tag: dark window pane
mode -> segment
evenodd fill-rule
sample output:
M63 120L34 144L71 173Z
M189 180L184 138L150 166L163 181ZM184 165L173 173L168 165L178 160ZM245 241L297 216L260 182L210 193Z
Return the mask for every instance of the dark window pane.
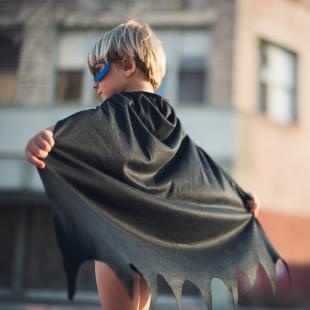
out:
M10 205L6 206L0 204L0 210L1 214L0 219L0 272L0 287L4 287L7 288L11 287L12 283L14 255L15 244L17 224L17 216L20 208L15 208Z
M61 253L56 238L52 214L50 208L44 205L36 205L28 208L27 239L25 269L25 284L26 288L48 289L66 289L66 282ZM94 262L91 260L81 265L78 276L77 283L79 289L92 290L96 290L96 284L94 270Z
M14 40L14 37L6 37L0 36L0 71L5 70L16 70L18 65L19 52L20 48L20 44Z
M28 208L27 227L27 238L25 262L25 288L65 288L63 276L61 268L62 263L59 251L57 247L55 238L49 209L43 206L34 206Z
M58 71L57 78L56 98L59 102L74 101L78 101L81 99L82 87L82 71Z
M17 75L17 70L19 57L20 45L19 41L14 39L15 37L13 33L11 33L10 36L0 36L0 103L9 104L14 103L16 95Z
M202 103L204 100L204 90L206 77L205 68L205 63L204 59L198 58L182 58L181 62L179 74L179 102L185 102Z
M203 71L189 71L181 70L179 76L179 100L184 102L203 102L204 98L204 91L205 75Z

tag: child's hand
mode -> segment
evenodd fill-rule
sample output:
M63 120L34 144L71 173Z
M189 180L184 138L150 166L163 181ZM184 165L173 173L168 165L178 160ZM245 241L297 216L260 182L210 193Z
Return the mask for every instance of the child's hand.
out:
M40 132L29 140L25 148L25 156L28 162L32 164L41 169L45 168L45 164L44 161L43 161L38 158L46 158L51 150L55 143L53 137L53 132L54 126L45 129Z
M249 207L251 212L253 213L255 218L257 218L260 210L261 209L261 205L256 194L257 193L248 193L252 196L252 200L248 200L247 202L247 206Z

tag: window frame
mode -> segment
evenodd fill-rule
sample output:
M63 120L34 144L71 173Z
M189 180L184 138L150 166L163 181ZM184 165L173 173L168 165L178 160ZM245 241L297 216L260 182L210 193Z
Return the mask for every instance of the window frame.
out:
M294 51L284 46L260 37L258 47L259 55L258 78L258 100L257 111L262 114L265 115L278 124L287 125L292 125L297 124L298 120L298 65L299 63L298 54ZM290 56L293 66L293 86L291 90L287 87L284 89L285 93L290 93L290 106L286 108L289 109L289 120L280 120L281 117L278 119L269 112L268 111L268 105L272 105L272 101L268 103L268 88L272 89L273 81L267 80L270 79L270 71L268 74L268 59L264 60L263 56L264 58L263 49L266 48L266 52L270 48L276 49L280 51L285 53ZM264 77L264 62L266 61L266 77Z

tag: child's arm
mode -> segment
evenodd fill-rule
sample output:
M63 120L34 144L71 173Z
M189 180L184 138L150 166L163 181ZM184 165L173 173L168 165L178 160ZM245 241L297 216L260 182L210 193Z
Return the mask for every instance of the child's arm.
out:
M24 151L25 151L25 156L28 162L32 164L41 169L45 168L45 163L41 160L38 158L46 158L51 150L55 143L53 137L53 131L55 126L51 126L43 130L36 135L34 136L28 141Z

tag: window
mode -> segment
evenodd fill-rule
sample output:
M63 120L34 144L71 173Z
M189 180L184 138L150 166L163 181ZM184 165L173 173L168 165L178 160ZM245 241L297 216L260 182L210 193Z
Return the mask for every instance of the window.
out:
M204 97L205 75L206 75L205 68L204 59L196 57L188 57L186 58L181 58L179 70L179 74L178 78L179 84L178 98L180 103L186 103L190 102L195 103L203 103L205 98Z
M56 95L57 101L79 101L81 97L82 83L82 72L79 70L58 70L57 79L57 93Z
M0 288L11 288L13 281L12 276L12 272L14 269L14 256L15 258L14 249L14 243L17 237L16 238L17 221L19 208L14 208L10 205L5 205L1 204L0 233L1 254L0 257Z
M55 98L57 103L66 104L70 103L77 104L81 103L83 96L83 76L86 64L86 58L85 41L83 33L78 32L74 33L70 32L64 32L59 36L57 61L56 68L56 77Z
M296 69L297 57L294 53L276 45L265 41L261 41L260 50L260 70L259 75L260 79L259 104L259 110L267 115L277 122L285 124L295 122L297 117L296 75Z
M62 290L66 289L65 281L63 281L62 268L62 259L55 234L52 214L50 209L43 205L38 205L32 204L27 210L27 216L25 224L25 242L24 265L23 283L25 289L35 289ZM82 265L78 277L78 286L83 290L96 290L94 275L93 261L88 261Z
M12 34L6 35L0 35L0 104L10 104L15 103L16 94L18 62L19 58L20 44L15 35L11 33Z
M8 201L4 198L0 203L1 216L0 219L0 242L1 246L0 265L0 289L6 293L7 289L15 297L28 291L45 290L66 290L66 285L63 272L61 252L59 248L55 234L53 218L50 208L46 205L39 202L31 201L21 203ZM82 265L79 272L77 280L77 285L83 290L92 291L96 291L95 277L94 270L93 261L89 260Z
M193 106L204 106L207 102L207 66L209 54L209 31L205 29L159 30L154 30L163 44L166 53L167 63L167 71L163 86L159 89L158 93L168 98L172 105Z

